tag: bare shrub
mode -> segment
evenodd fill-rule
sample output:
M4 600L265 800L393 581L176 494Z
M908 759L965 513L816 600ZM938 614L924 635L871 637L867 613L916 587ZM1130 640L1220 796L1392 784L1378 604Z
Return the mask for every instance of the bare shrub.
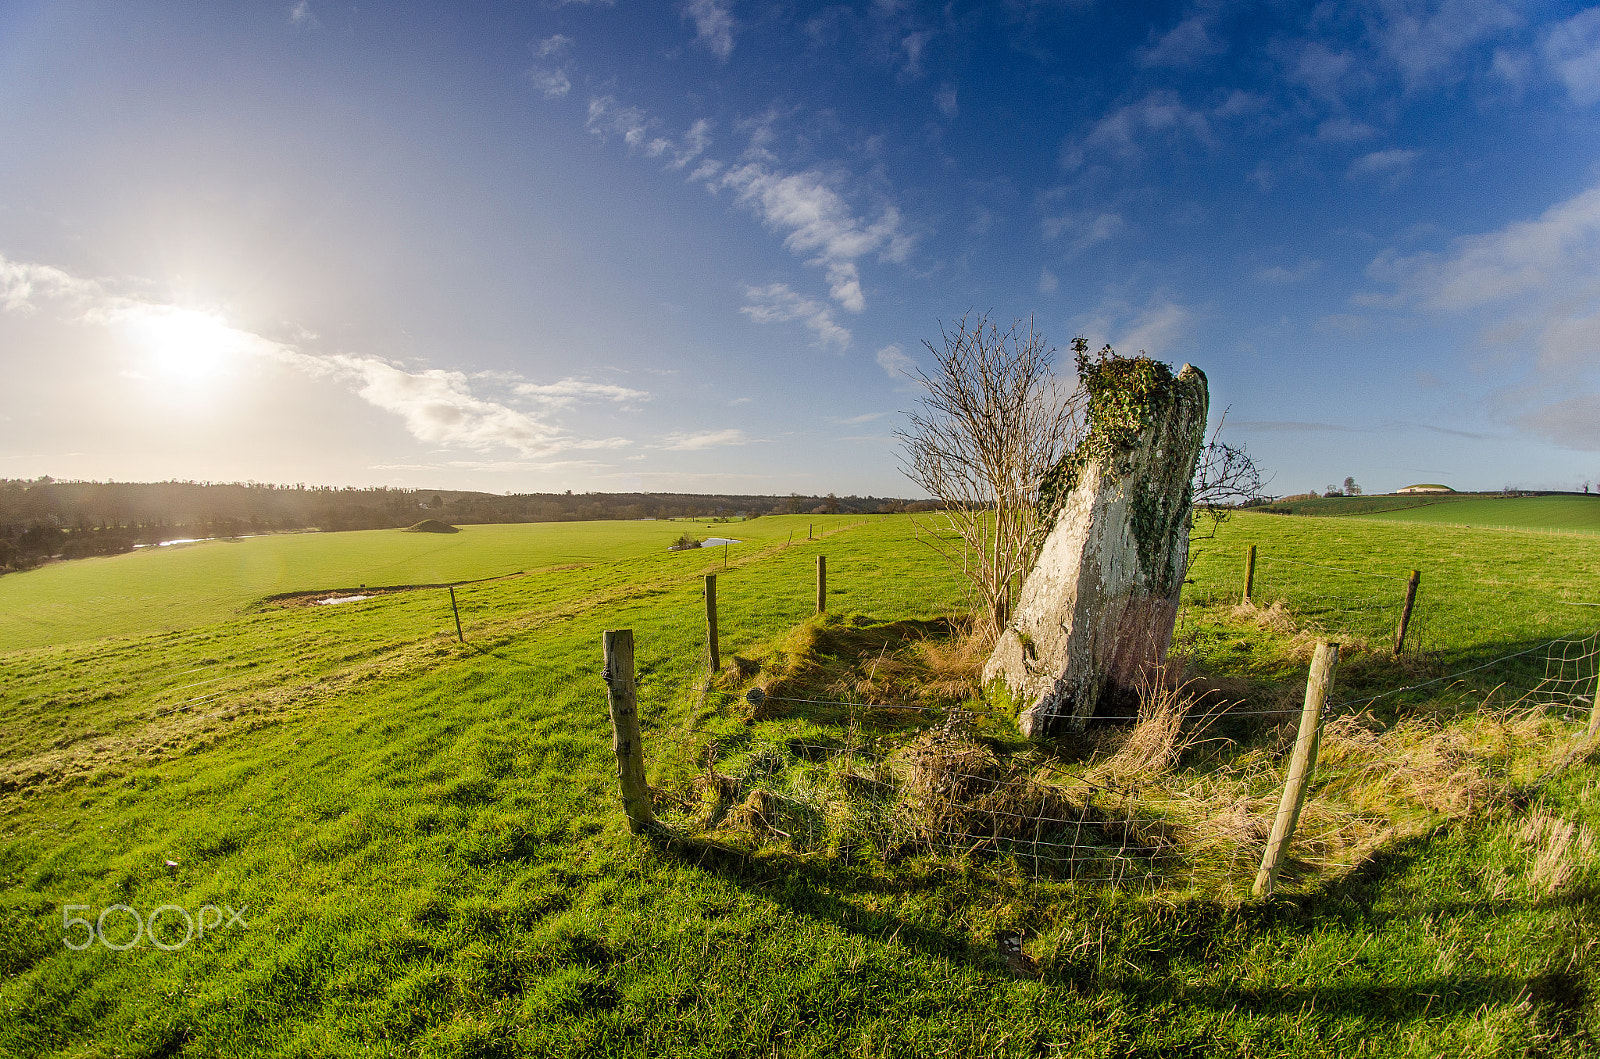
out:
M955 536L954 543L933 532L924 539L963 571L984 604L979 626L993 638L1008 616L1011 598L1034 563L1048 526L1040 526L1038 504L1044 475L1074 446L1083 429L1081 398L1070 388L1061 385L1052 371L1055 349L1027 322L1017 321L1002 333L986 314L968 314L950 332L941 327L942 348L923 343L936 360L932 372L916 371L914 377L924 388L920 409L909 413L910 425L896 434L904 444L902 467L908 478L944 504L938 516Z

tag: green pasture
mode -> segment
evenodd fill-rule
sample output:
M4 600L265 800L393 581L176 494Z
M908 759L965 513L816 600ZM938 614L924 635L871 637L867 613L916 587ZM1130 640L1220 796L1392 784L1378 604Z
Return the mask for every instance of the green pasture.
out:
M1367 519L1412 522L1423 524L1590 533L1600 534L1600 495L1581 496L1479 497L1361 515Z
M211 624L239 614L264 597L292 592L470 581L578 563L608 562L662 552L681 535L733 537L755 544L840 524L841 516L794 516L748 522L619 521L464 526L455 534L414 533L392 530L270 535L145 549L118 556L57 563L0 578L0 651L102 637L182 630Z
M1359 517L1438 525L1593 533L1600 532L1600 495L1559 495L1515 496L1457 493L1459 494L1338 496L1274 502L1258 510L1263 513L1324 517Z
M1600 881L1591 870L1555 893L1540 888L1523 816L1536 810L1599 829L1593 754L1515 806L1388 845L1352 875L1290 887L1280 899L1049 885L953 859L874 867L666 846L628 835L619 811L599 654L603 629L633 628L646 753L658 782L710 729L733 736L746 726L734 710L696 692L704 666L703 574L718 573L723 657L759 651L811 615L816 556L828 556L830 610L878 620L939 617L967 607L967 592L909 517L795 517L711 526L678 523L473 527L449 538L362 533L264 539L278 559L240 571L251 540L57 566L0 582L8 623L18 603L59 607L55 626L0 625L0 1054L22 1056L580 1056L1049 1056L1596 1055ZM1245 514L1198 543L1177 647L1205 672L1241 683L1304 681L1304 670L1262 627L1232 615L1247 543L1258 544L1260 593L1371 582L1382 601L1412 568L1424 569L1419 606L1432 656L1352 666L1345 689L1377 688L1594 625L1600 593L1600 538ZM241 916L179 946L69 949L62 916L213 905ZM459 644L443 590L400 592L333 607L256 607L259 597L285 591L500 577L457 588L467 642ZM1025 931L1038 973L1015 978L995 953L995 930ZM747 541L722 551L665 552L684 529ZM1329 606L1314 619L1348 637L1367 612ZM127 912L104 921L113 944L133 933ZM184 931L169 912L161 936L174 944Z

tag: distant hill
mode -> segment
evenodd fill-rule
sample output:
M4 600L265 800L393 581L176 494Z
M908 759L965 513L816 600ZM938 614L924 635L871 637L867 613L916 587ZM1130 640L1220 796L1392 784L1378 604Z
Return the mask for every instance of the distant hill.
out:
M1498 493L1454 493L1432 494L1321 497L1279 501L1251 509L1268 513L1321 517L1357 517L1442 524L1588 532L1600 532L1600 495L1561 493L1506 495Z

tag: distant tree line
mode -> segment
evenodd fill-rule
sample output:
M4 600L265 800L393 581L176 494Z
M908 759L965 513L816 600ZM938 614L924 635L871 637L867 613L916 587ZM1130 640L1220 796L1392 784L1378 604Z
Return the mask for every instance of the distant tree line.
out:
M334 487L246 482L171 481L155 483L59 481L47 476L35 479L0 479L0 573L30 568L49 559L115 554L166 541L306 530L328 531L406 527L427 518L458 525L467 524L693 517L711 518L750 517L769 514L882 513L933 509L933 502L857 496L771 496L670 493L497 494L454 490Z

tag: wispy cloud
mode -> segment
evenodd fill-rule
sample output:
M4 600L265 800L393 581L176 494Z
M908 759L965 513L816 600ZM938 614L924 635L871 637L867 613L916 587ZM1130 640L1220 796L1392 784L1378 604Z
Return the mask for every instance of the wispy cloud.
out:
M1321 267L1321 261L1309 259L1303 259L1293 268L1277 265L1263 268L1256 271L1254 276L1259 281L1276 285L1291 285L1303 281L1316 273Z
M535 57L541 61L528 70L528 75L546 98L560 98L568 94L572 85L567 70L561 62L574 45L572 39L562 34L556 34L537 42L532 46Z
M734 23L731 13L729 0L688 0L683 9L683 17L695 23L697 41L713 53L719 60L726 61L730 56L734 47L733 33Z
M875 355L876 362L889 377L901 381L915 374L917 364L903 349L899 344L890 344L878 350Z
M1481 344L1510 357L1524 369L1520 380L1499 390L1497 404L1504 420L1567 447L1600 451L1600 363L1600 189L1598 185L1553 206L1535 219L1515 222L1498 230L1457 239L1448 253L1403 254L1387 249L1368 266L1369 277L1395 287L1392 305L1411 305L1428 312L1466 315L1479 323Z
M758 323L785 322L799 320L816 333L819 347L835 346L841 351L848 348L852 339L851 332L834 321L828 308L825 304L799 294L783 283L774 283L764 287L745 286L744 291L745 305L739 310Z
M604 384L569 378L551 384L519 383L512 388L517 395L530 398L549 406L566 408L584 401L602 401L625 405L633 405L649 400L651 395L647 392L611 384Z
M711 144L711 122L699 119L678 139L661 133L661 122L638 107L622 104L612 95L591 97L585 124L591 133L604 140L619 136L631 151L650 157L668 157L667 169L677 170L699 161L687 178L712 192L731 191L736 204L756 216L770 230L782 234L784 247L825 271L831 297L846 309L857 313L866 307L858 262L870 255L887 262L904 262L914 242L894 205L869 194L844 169L789 171L782 166L772 148L776 135L773 128L786 114L773 107L737 126L749 136L749 146L738 163L731 166L718 159L701 157ZM857 211L852 200L878 198L875 218Z
M770 229L785 233L784 245L794 253L807 257L807 263L825 269L831 296L849 311L859 312L866 306L856 261L872 252L889 261L903 261L910 248L910 239L903 231L897 209L885 205L876 221L867 222L858 217L831 181L817 170L788 174L753 161L725 172L712 186L733 190L738 203L761 218Z
M1362 156L1350 165L1347 174L1352 179L1366 177L1398 177L1404 175L1421 153L1413 149L1392 148L1372 152Z
M1350 143L1370 138L1377 134L1377 130L1369 124L1342 116L1327 119L1320 123L1316 132L1316 138L1321 141L1332 143Z
M1205 60L1221 54L1226 50L1226 43L1212 34L1208 14L1195 14L1184 19L1158 39L1138 52L1138 60L1144 66L1189 68L1196 66Z
M1100 120L1081 141L1069 142L1062 150L1062 164L1069 169L1076 169L1101 155L1126 162L1142 154L1144 144L1151 139L1162 139L1171 142L1186 140L1210 143L1212 139L1209 121L1205 113L1187 105L1172 90L1157 90L1149 93L1141 100L1121 106Z
M1467 50L1482 41L1491 40L1518 26L1523 19L1513 4L1489 0L1447 0L1430 4L1415 0L1382 0L1368 8L1369 35L1376 41L1383 55L1397 67L1408 90L1417 90L1458 81L1468 72L1462 60Z
M1280 433L1357 432L1348 426L1318 422L1294 421L1259 421L1230 419L1228 426L1236 428L1264 432Z
M693 433L672 433L663 437L661 447L668 450L699 450L716 447L736 446L746 444L750 441L740 429L726 429L721 431Z
M113 292L104 282L84 280L47 265L12 261L0 256L0 310L24 314L54 307L63 318L82 325L112 329L141 354L159 363L165 357L187 372L196 362L195 347L206 347L198 362L210 362L218 353L239 360L253 359L275 363L305 377L345 385L369 404L399 417L413 437L425 442L482 451L505 447L526 457L544 457L565 451L620 447L631 443L622 438L584 439L552 422L474 391L472 381L464 372L435 369L412 371L382 358L348 354L326 354L235 327L218 314ZM511 375L510 390L554 409L582 399L630 402L649 397L641 391L570 379L538 385Z
M1115 345L1126 353L1137 350L1160 356L1170 356L1190 327L1194 314L1190 309L1176 302L1167 301L1149 307L1134 318Z
M309 0L297 0L290 9L289 20L294 26L306 29L313 29L320 26L320 22L313 11Z
M82 280L51 266L34 263L11 261L0 255L0 308L12 312L33 312L45 301L88 296L97 292L98 286L91 281Z
M1115 239L1126 230L1127 224L1119 212L1091 212L1071 213L1045 217L1041 223L1042 236L1049 242L1065 238L1068 256L1074 256L1099 243Z
M1554 77L1565 87L1572 102L1576 105L1586 107L1600 101L1600 8L1591 7L1550 28L1543 37L1541 44L1542 58Z

